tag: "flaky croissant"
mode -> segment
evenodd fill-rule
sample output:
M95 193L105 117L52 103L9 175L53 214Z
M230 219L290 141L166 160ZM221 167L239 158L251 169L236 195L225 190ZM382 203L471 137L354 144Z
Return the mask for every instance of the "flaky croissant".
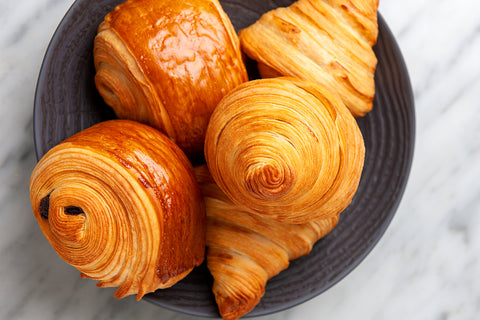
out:
M214 279L213 290L220 313L223 318L229 320L237 319L251 311L259 302L264 293L267 281L281 271L287 269L289 261L309 253L314 243L327 234L337 225L338 215L329 218L318 220L303 224L286 224L267 217L250 212L235 205L218 187L210 175L207 166L195 167L195 173L205 200L207 216L207 265Z
M32 174L30 182L30 194L34 214L44 234L60 257L81 271L83 277L99 280L97 287L119 287L115 294L117 298L136 293L138 300L146 293L170 286L186 276L194 267L202 263L204 258L206 221L204 203L190 163L182 151L168 138L156 130L145 125L125 120L113 120L98 124L75 135L53 148L39 161Z
M365 149L361 133L354 118L339 97L324 88L308 81L290 78L273 78L252 81L242 84L225 96L213 113L207 131L205 145L205 157L212 176L224 193L237 205L259 214L268 216L284 222L293 223L303 223L335 215L347 207L350 203L357 189L363 166Z
M378 0L298 0L288 7L275 9L265 14L254 24L239 32L242 49L251 58L257 61L261 77L288 76L309 80L324 85L328 88L339 92L346 105L355 116L363 116L372 109L375 91L374 76L377 60L371 47L376 43L378 31L377 16Z
M248 80L237 35L230 21L217 0L129 0L114 9L99 27L94 43L94 61L96 70L95 83L106 103L112 107L119 118L135 120L148 124L160 130L174 140L187 155L202 154L205 131L212 111L223 96L237 85Z

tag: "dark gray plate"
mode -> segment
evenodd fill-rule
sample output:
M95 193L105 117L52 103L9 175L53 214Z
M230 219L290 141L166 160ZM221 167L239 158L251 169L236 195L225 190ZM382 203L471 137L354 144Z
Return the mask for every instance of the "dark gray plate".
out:
M375 49L378 59L376 75L376 94L373 111L358 121L366 143L366 158L364 170L358 191L352 203L343 214L337 228L324 239L320 240L309 255L292 262L290 268L269 281L263 298L260 303L248 316L256 316L284 310L314 297L326 290L342 279L360 263L380 239L393 217L402 196L410 170L414 147L415 120L413 96L406 67L394 38L383 19L379 16L379 38ZM34 109L34 135L37 158L41 157L51 148L69 136L98 122L114 118L113 112L103 102L96 90L93 81L94 73L92 53L93 41L97 27L105 15L122 0L77 0L70 9L60 24L47 50L38 81ZM171 288L147 295L145 300L166 308L197 316L218 317L218 312L211 289L212 279L204 265L195 270L185 279ZM289 5L292 1L227 0L221 2L237 30L250 25L264 12L276 7ZM250 60L249 65L251 77L256 77L255 65Z

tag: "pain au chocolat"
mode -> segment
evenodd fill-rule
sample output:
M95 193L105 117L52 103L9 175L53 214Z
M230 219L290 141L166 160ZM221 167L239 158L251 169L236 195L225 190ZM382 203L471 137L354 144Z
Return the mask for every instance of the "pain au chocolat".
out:
M355 117L363 116L372 109L375 90L374 76L377 60L372 47L376 43L378 31L377 16L378 0L300 0L287 7L278 8L266 13L255 23L239 32L242 49L249 57L257 61L261 77L289 76L309 80L325 86L330 90L339 93L345 104Z
M107 15L99 27L94 43L94 62L96 70L95 82L98 90L108 105L112 107L118 117L138 121L152 126L166 134L191 158L203 153L203 142L209 118L213 110L222 97L237 85L248 80L238 38L231 22L217 0L129 0L117 7Z
M363 168L365 149L362 135L354 118L338 96L325 88L309 81L291 78L271 78L251 81L240 85L224 97L214 112L208 126L205 144L205 158L213 178L224 193L237 205L250 211L289 223L303 223L335 215L345 209L350 203L357 189Z
M183 152L167 137L151 127L128 120L113 120L103 122L76 134L53 148L39 161L32 174L30 182L30 195L34 214L45 236L61 258L81 271L82 277L98 280L98 287L119 287L115 294L118 299L134 293L139 300L146 293L171 286L183 278L196 266L200 265L204 259L206 221L204 203L192 166Z

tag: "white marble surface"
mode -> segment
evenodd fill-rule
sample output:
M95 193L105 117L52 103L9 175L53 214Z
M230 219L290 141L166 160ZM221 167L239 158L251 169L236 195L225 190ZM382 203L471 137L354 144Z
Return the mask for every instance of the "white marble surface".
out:
M266 319L480 319L480 112L480 2L476 0L380 0L380 10L398 40L408 67L416 98L417 134L414 161L408 186L396 216L380 243L358 268L330 290L310 301L287 311L264 317ZM113 289L98 289L93 281L81 280L77 271L63 262L55 253L41 233L32 214L28 196L28 179L35 162L32 134L32 106L37 75L48 43L59 21L73 1L69 0L0 0L0 315L1 319L180 319L186 320L192 317L172 312L129 298L119 301L112 298Z

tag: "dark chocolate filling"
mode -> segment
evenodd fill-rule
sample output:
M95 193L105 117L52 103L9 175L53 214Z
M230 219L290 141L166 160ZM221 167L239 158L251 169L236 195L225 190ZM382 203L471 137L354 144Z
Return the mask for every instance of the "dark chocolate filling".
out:
M40 201L40 205L39 208L40 214L43 219L47 220L49 215L49 201L50 195L49 195L45 197Z
M73 216L79 215L84 213L83 209L79 207L73 206L67 206L69 207L65 207L64 210L65 214Z

